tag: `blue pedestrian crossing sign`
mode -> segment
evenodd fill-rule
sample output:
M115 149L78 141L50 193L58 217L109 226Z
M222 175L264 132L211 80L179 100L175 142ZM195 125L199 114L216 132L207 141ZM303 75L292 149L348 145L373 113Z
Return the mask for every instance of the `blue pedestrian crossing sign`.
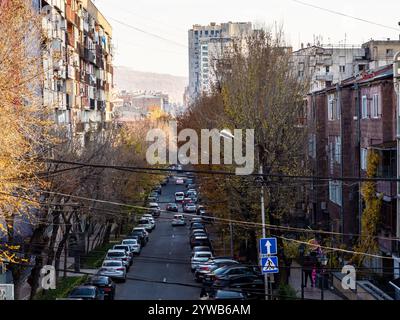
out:
M260 239L260 255L263 256L270 256L277 255L277 239L275 238L264 238Z
M271 257L262 258L261 261L262 273L265 274L275 273L279 273L278 261L278 257L274 256L269 256Z

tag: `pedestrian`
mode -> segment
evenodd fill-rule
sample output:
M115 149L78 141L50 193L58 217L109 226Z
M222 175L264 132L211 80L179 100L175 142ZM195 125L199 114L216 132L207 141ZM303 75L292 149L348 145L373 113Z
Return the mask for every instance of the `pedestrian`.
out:
M304 288L305 287L307 287L308 277L310 280L311 286L313 286L312 277L312 269L313 267L312 262L310 256L305 256L303 266L303 270L305 278Z

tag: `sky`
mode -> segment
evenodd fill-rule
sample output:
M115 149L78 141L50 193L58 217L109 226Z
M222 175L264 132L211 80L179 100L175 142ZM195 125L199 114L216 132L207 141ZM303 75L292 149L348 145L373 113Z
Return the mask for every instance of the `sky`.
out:
M113 27L113 40L115 47L114 65L125 66L140 71L163 73L188 77L188 30L195 24L207 24L211 22L239 22L248 21L258 25L272 25L276 23L283 26L287 41L295 49L299 48L301 43L314 43L315 36L322 36L322 44L337 44L358 45L371 39L380 40L389 38L398 40L400 33L400 0L337 0L333 1L321 0L300 0L307 3L384 25L395 29L387 28L349 18L307 6L293 0L248 0L244 1L232 0L93 0L93 1Z

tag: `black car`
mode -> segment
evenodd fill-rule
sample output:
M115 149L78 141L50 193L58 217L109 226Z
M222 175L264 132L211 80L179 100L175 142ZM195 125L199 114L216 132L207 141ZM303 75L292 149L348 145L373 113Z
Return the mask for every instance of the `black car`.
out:
M139 230L136 230L134 231L130 234L128 238L133 237L137 237L142 247L146 246L147 240L146 242L146 238L144 232Z
M166 208L167 211L176 212L178 212L178 207L176 203L168 203L167 207Z
M204 225L204 224L197 222L192 222L190 226L190 228L191 230L196 229L204 229L204 230L206 229Z
M105 300L114 300L115 296L116 285L115 284L111 279L110 277L104 276L91 276L85 284L87 287L87 285L94 286L102 290Z
M219 268L215 270L211 273L204 275L203 283L214 286L221 287L227 286L229 283L229 278L233 276L246 275L259 275L258 269L244 265L230 265Z
M92 285L87 285L89 286L79 286L73 289L69 295L68 294L68 298L74 299L93 300L104 300L104 295L102 292L102 290L97 287Z
M197 246L204 246L211 247L211 243L208 237L206 236L195 236L194 238L190 239L190 244L191 248L193 248Z
M216 290L224 288L229 288L237 290L240 290L248 295L247 296L256 298L257 297L265 299L265 292L264 277L260 275L233 275L224 279L217 279L213 282L212 287L215 291Z

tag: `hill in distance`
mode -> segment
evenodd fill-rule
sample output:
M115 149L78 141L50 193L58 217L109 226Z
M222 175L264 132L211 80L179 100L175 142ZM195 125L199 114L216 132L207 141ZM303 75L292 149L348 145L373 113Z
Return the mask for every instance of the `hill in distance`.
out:
M189 80L185 77L183 77L166 74L162 74L146 72L136 71L124 66L114 66L114 82L117 90L138 91L151 91L156 92L160 91L169 94L170 102L183 103L183 96L185 88Z

